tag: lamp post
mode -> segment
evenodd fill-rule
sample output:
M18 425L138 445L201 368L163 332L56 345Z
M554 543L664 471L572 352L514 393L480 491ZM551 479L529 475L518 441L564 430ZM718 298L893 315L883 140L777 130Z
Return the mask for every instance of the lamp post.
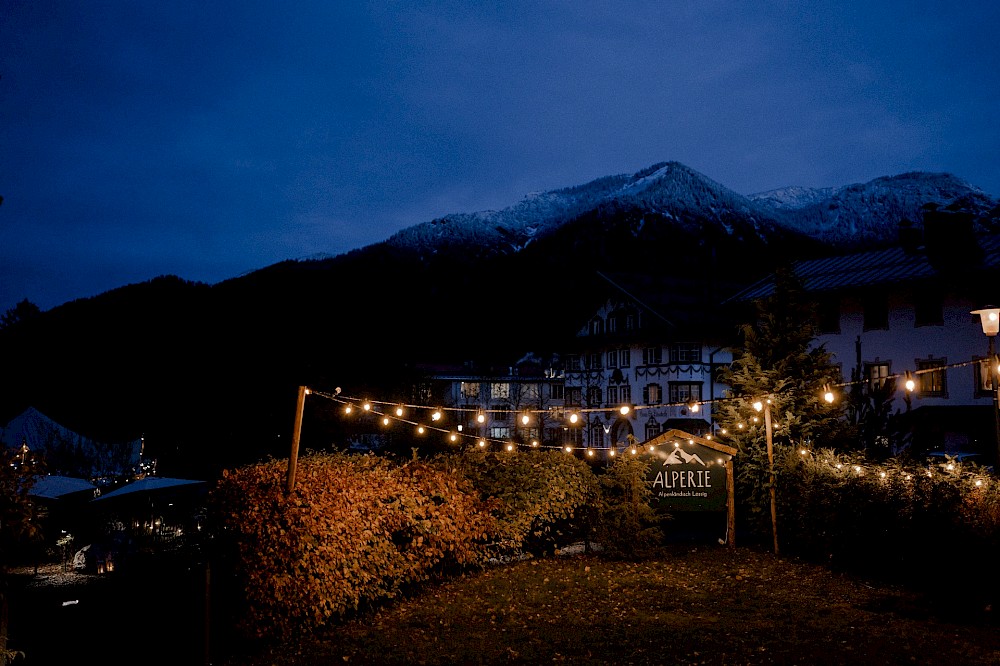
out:
M995 442L997 457L997 465L1000 466L1000 393L998 393L998 366L994 348L994 340L1000 330L1000 308L989 307L972 311L972 313L980 315L982 328L988 339L988 365L991 381L991 392L992 396L995 431Z

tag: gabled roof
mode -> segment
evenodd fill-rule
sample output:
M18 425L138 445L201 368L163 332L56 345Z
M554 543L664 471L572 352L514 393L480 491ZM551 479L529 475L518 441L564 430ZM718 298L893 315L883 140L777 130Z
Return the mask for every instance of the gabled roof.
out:
M934 247L920 251L907 250L902 247L889 248L793 262L791 267L806 292L820 292L881 286L926 280L942 276L946 273L935 260ZM979 257L970 256L962 268L967 271L995 271L1000 269L1000 235L991 235L978 238ZM770 275L730 298L725 302L740 302L751 301L770 296L774 289L774 276Z

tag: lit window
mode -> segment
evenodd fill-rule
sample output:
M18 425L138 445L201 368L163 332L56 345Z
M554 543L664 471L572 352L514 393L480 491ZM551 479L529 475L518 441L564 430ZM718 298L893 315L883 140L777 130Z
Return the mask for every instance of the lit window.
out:
M946 359L928 359L917 361L917 366L919 381L919 392L922 397L946 397L946 373L944 369L946 363Z

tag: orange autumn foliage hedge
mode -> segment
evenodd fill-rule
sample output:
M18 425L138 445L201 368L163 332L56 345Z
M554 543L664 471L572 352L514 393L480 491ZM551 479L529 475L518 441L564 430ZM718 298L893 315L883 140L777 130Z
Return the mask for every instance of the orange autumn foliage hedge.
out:
M535 452L513 456L467 451L404 462L370 455L316 454L299 459L294 493L286 495L287 461L273 460L226 472L212 493L211 506L225 544L230 545L246 608L239 623L245 634L268 639L288 639L346 615L364 605L399 596L411 585L436 576L483 565L490 559L567 540L587 531L600 499L597 478L584 462L557 452Z
M237 572L243 585L247 609L239 623L246 634L267 638L287 638L311 630L366 603L398 596L405 587L450 569L480 563L495 523L489 507L460 477L415 460L401 464L373 456L325 455L304 456L298 463L295 490L289 495L285 493L287 461L274 460L226 472L213 492L212 505L225 535L236 548Z

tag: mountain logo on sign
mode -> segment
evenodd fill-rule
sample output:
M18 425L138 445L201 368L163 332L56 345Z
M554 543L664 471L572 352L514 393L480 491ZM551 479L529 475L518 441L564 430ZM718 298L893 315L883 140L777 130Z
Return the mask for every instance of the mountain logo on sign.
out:
M698 464L702 466L708 466L697 454L689 454L677 448L666 458L662 464L663 466L685 464Z

